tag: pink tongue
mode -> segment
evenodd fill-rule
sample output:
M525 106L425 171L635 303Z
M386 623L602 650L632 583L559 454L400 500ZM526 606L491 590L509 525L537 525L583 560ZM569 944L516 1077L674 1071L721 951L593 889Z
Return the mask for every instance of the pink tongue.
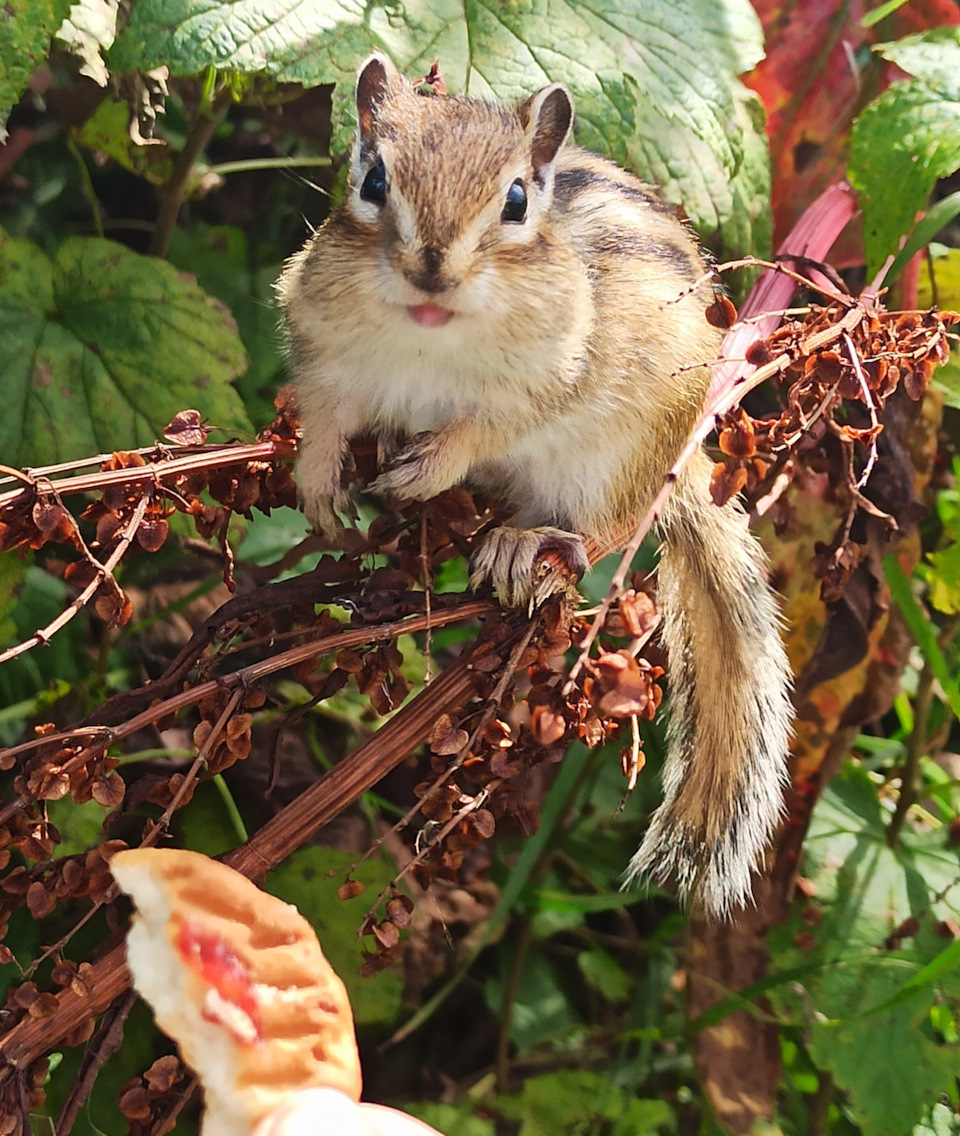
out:
M408 311L415 322L424 327L440 327L450 320L453 314L451 310L429 303L409 307Z

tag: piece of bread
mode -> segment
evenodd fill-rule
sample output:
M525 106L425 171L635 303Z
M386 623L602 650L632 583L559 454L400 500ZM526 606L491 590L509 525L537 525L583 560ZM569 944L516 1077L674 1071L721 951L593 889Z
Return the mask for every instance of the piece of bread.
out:
M204 1136L249 1136L258 1122L277 1108L292 1092L321 1085L337 1089L358 1101L362 1085L352 1014L344 985L325 959L311 925L293 907L264 892L234 870L201 854L173 849L138 849L118 852L109 865L121 889L132 897L137 909L128 937L128 962L136 989L152 1005L158 1025L179 1044L184 1061L197 1072L205 1093Z

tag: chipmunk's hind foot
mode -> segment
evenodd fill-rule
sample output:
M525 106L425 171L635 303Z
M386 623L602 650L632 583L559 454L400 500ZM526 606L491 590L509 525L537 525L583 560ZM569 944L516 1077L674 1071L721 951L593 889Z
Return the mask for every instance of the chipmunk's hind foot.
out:
M590 566L582 539L578 534L551 527L527 529L502 526L490 532L471 560L470 585L474 588L487 581L494 585L502 606L510 608L526 606L530 612L558 593L574 593L576 583Z

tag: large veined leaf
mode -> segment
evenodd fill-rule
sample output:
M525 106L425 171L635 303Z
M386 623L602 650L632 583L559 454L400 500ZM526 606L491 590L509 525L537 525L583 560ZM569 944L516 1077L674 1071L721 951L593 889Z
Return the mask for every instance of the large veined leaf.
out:
M0 143L7 138L5 123L10 110L26 89L31 73L48 55L51 38L70 10L70 0L5 0L3 12L0 18Z
M852 767L833 782L817 806L808 836L804 874L812 881L817 895L791 923L774 934L784 946L773 951L778 967L794 978L773 990L771 998L785 1016L806 1022L805 1037L811 1057L849 1095L849 1106L864 1132L894 1136L910 1131L923 1115L953 1083L960 1056L957 1045L938 1035L931 1022L938 1006L954 1013L960 995L959 946L949 931L960 914L960 858L942 830L920 834L904 829L901 847L892 850L886 842L886 820L874 786L864 771Z
M5 411L0 420L0 450L4 463L33 466L104 451L150 444L179 409L196 408L213 424L233 430L250 429L241 400L231 385L247 362L231 313L168 263L139 255L108 240L76 237L66 241L53 261L32 242L12 239L0 230L0 393Z
M894 84L863 110L854 125L851 139L850 180L862 194L864 217L864 237L869 275L879 269L887 255L896 253L899 239L909 231L919 210L924 208L937 179L948 176L960 167L960 27L947 27L878 46L877 51L915 77Z
M567 83L577 101L579 140L588 147L633 165L641 175L659 183L670 200L683 203L695 224L705 233L723 229L725 239L762 247L768 224L765 205L770 174L755 111L737 78L763 56L761 26L747 0L406 0L403 5L362 4L353 0L299 0L140 0L109 57L114 68L169 66L174 74L192 74L209 67L271 76L308 85L335 83L335 146L347 143L354 67L365 52L385 48L408 74L422 74L438 58L450 89L481 97L516 98L552 80Z

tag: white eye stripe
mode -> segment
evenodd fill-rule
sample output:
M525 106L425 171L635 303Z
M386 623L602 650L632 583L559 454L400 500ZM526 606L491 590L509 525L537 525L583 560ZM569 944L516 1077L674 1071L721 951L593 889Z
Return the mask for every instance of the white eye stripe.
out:
M359 187L351 187L346 203L346 206L355 219L370 224L377 224L382 216L383 208L372 202L363 200L360 195Z

